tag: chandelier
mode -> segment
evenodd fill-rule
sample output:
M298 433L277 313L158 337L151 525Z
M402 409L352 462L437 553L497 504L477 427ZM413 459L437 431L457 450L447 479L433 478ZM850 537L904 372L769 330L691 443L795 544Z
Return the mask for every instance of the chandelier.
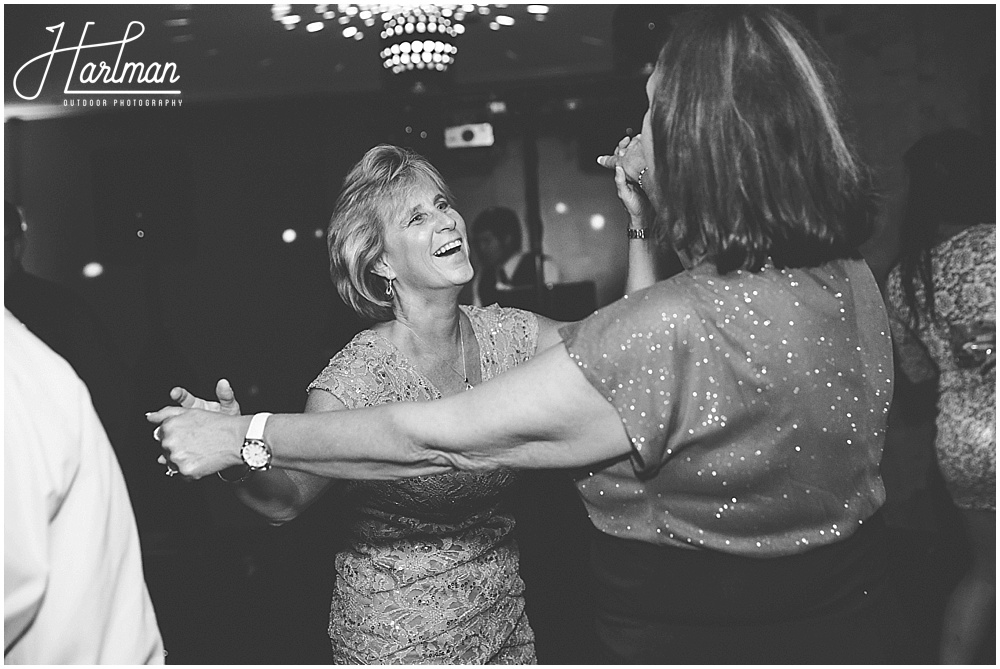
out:
M504 12L509 5L467 4L318 4L297 12L290 4L274 4L272 8L272 19L283 25L286 30L294 30L302 24L309 33L318 32L333 24L345 39L362 40L367 33L378 32L382 45L379 55L384 69L395 74L416 70L445 72L454 62L457 53L456 38L466 31L465 23L471 20L487 21L491 31L515 24L515 19ZM524 10L537 21L544 21L549 7L545 5L527 5Z

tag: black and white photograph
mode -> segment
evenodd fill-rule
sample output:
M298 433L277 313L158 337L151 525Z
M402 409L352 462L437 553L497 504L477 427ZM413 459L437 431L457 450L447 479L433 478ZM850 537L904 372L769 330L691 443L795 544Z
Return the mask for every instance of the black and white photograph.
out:
M901 665L996 664L996 4L409 4L4 4L4 576L5 664L421 665Z

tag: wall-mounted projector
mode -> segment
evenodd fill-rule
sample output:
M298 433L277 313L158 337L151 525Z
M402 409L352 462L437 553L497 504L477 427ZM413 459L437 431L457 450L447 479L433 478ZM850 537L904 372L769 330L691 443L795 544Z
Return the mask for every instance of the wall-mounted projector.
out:
M494 134L492 125L488 123L479 123L454 126L445 128L444 137L444 143L447 148L457 148L488 147L494 144Z

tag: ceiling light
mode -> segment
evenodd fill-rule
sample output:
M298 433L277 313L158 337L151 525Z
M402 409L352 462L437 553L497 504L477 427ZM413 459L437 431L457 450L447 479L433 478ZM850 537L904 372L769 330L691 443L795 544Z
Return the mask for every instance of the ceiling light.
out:
M463 21L468 15L491 16L496 8L505 10L509 5L469 4L426 5L404 4L387 5L379 4L316 4L313 11L325 21L336 20L341 28L341 33L346 39L361 40L369 29L377 29L383 42L380 58L385 69L397 73L413 69L432 69L442 72L455 62L454 56L458 50L454 43L455 38L466 31ZM279 22L288 30L294 30L302 18L292 13L292 4L274 4L271 8L273 20ZM499 14L488 24L493 31L515 24L515 19L507 14ZM549 10L547 5L528 5L528 12L539 18ZM309 33L320 31L325 24L321 21L311 21L305 27ZM404 50L404 45L421 43L417 49ZM401 53L414 53L413 57L396 58ZM416 54L426 52L426 58Z

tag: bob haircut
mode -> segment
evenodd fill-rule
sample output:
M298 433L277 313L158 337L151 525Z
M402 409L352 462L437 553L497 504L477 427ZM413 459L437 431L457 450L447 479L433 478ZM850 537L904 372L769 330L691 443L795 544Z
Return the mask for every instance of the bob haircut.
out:
M401 205L408 189L423 180L432 182L450 201L454 198L437 169L421 156L407 149L383 144L371 148L347 175L332 214L327 237L330 260L331 277L341 298L363 317L379 321L388 321L394 318L392 301L386 296L387 280L375 273L375 266L384 253L384 228Z
M658 238L676 248L713 261L721 275L740 268L757 272L770 257L778 268L815 266L837 258L858 257L857 247L870 236L877 207L868 174L842 131L838 120L839 92L830 66L819 46L801 25L782 11L763 6L745 8L717 7L693 10L681 16L660 52L654 76L658 76L650 110L658 202Z

